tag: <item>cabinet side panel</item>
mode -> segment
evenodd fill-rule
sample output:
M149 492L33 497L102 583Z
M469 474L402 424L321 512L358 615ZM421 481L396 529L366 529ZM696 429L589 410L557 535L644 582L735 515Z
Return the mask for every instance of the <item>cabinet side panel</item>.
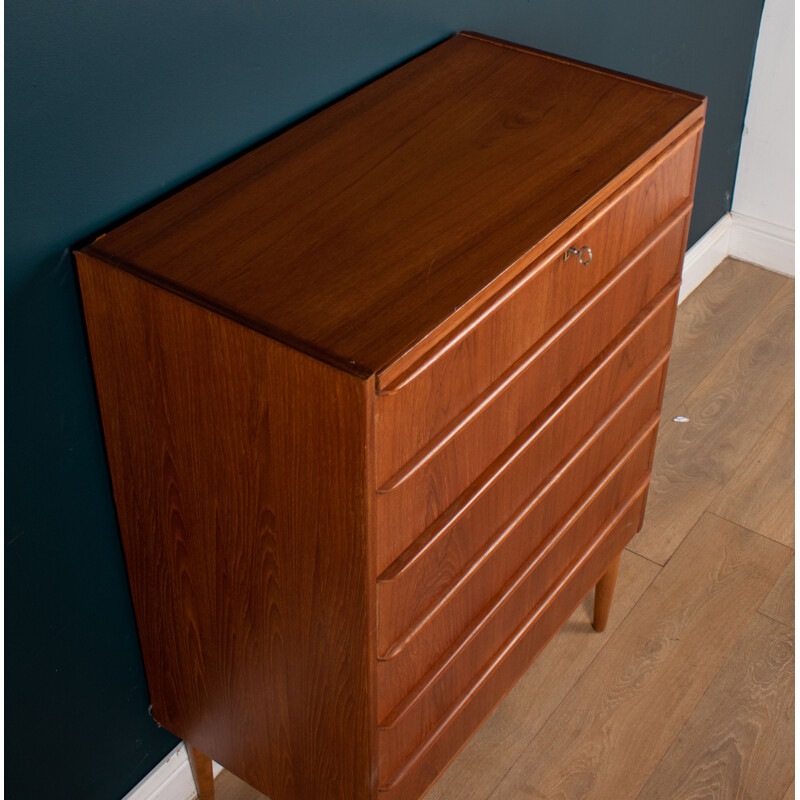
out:
M374 579L367 533L366 452L372 386L118 270L79 254L79 274L117 509L155 719L275 800L361 800L373 796L374 730L372 636Z

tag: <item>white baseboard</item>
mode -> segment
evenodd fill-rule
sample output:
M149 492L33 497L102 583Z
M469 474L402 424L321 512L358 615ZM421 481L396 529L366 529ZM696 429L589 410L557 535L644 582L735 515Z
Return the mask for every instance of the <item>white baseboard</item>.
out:
M688 250L685 255L682 276L682 283L679 295L679 303L683 301L729 254L729 243L732 226L731 214L726 214L702 237Z
M731 256L755 264L764 268L794 277L795 273L794 258L794 230L733 212L725 215L699 240L687 250L684 261L682 284L679 296L680 303L703 281L724 258Z
M140 783L121 800L193 800L197 796L185 746L181 743L156 766ZM214 761L213 766L215 776L223 769Z
M793 277L795 272L794 230L772 223L735 212L731 212L732 226L729 247L729 255Z

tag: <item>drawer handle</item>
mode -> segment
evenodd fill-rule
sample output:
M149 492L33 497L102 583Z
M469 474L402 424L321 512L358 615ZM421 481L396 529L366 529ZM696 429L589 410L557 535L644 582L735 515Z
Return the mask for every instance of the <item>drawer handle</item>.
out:
M581 248L569 247L565 252L563 257L565 261L572 255L577 255L579 262L583 265L588 265L592 260L592 250L587 246L582 246Z

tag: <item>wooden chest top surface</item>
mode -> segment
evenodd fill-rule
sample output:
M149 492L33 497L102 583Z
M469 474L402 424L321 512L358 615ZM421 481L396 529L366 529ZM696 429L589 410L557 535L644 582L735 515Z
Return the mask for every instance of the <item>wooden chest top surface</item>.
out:
M699 96L469 34L460 34L202 179L98 239L85 251L352 373L366 377L385 368L541 244L550 243L630 176L660 147L703 116L705 101Z

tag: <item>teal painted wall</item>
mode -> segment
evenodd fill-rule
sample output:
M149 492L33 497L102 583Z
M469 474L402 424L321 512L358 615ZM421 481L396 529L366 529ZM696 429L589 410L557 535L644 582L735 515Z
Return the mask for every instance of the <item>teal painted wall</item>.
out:
M127 0L91 1L7 0L6 13L6 789L8 799L117 800L133 787L176 743L170 735L156 727L147 714L148 698L117 530L70 248L206 169L460 29L472 29L707 94L710 100L691 236L692 242L729 210L762 0L493 0L339 0Z

